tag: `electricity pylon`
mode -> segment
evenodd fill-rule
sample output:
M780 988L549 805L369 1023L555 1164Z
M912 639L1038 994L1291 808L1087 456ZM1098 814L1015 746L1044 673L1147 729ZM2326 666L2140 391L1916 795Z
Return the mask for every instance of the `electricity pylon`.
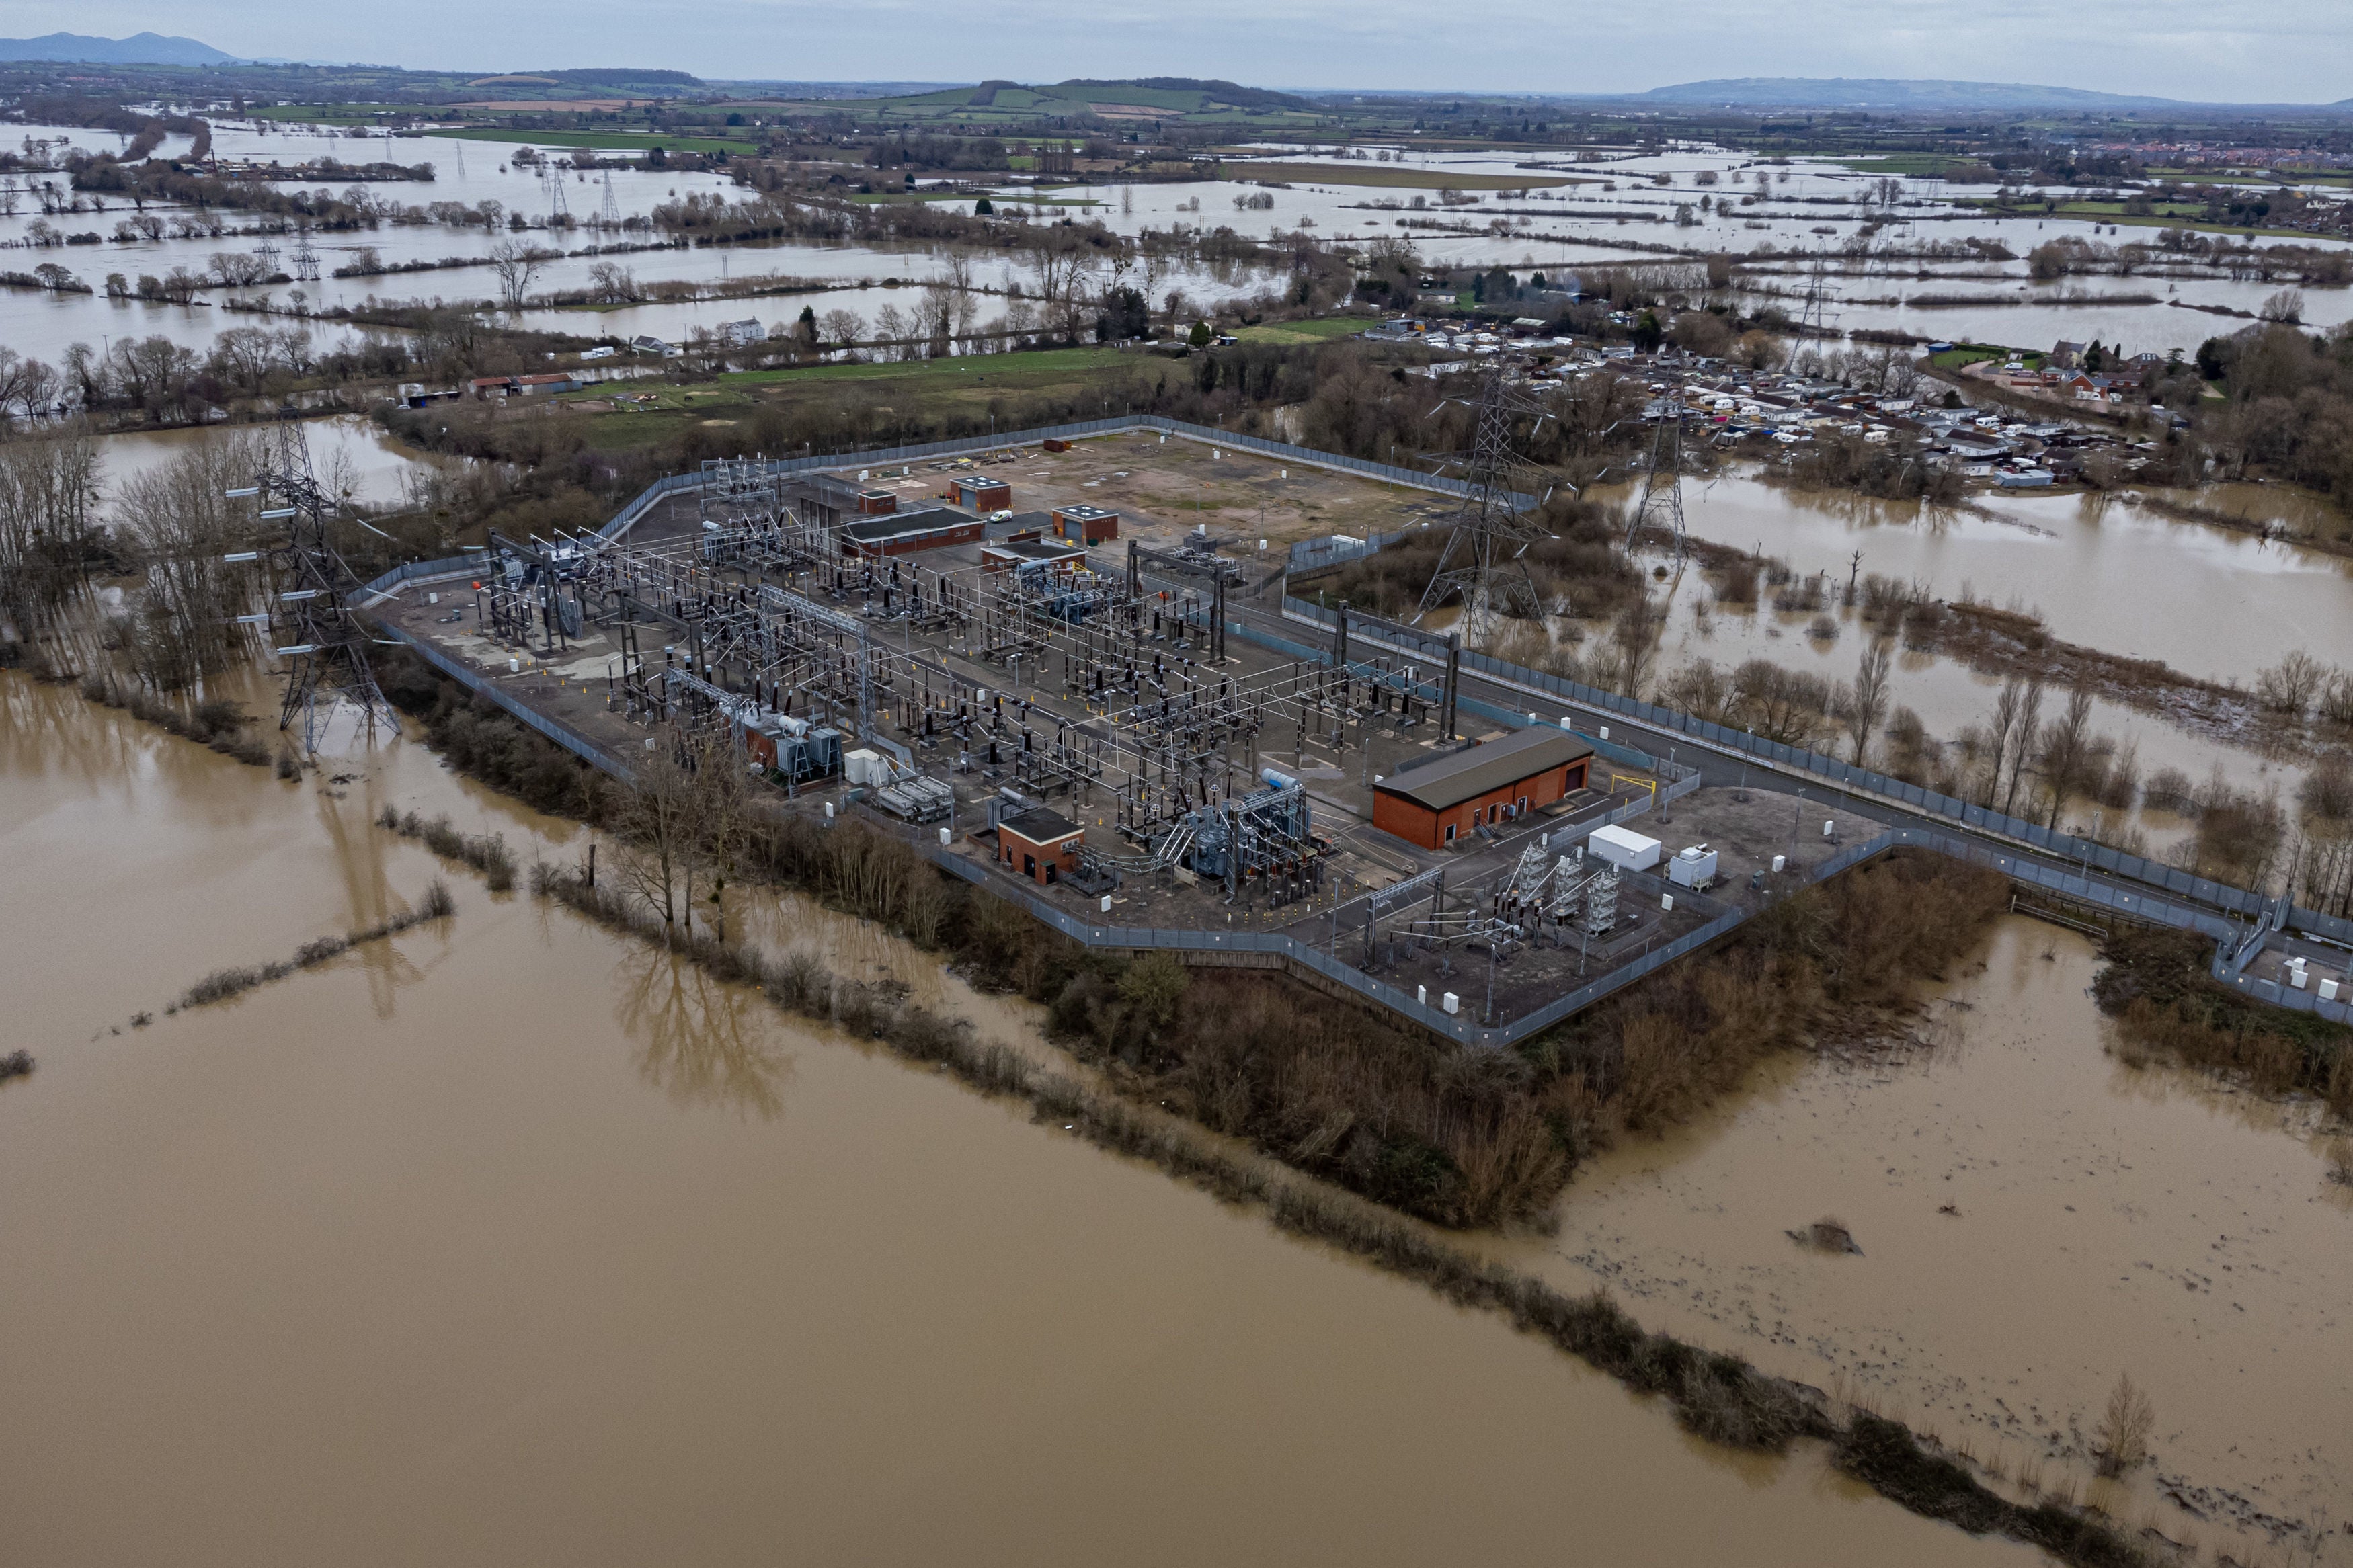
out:
M1461 630L1466 646L1476 646L1485 639L1499 611L1540 619L1545 603L1524 560L1535 542L1551 535L1535 516L1550 491L1534 498L1520 486L1535 487L1540 476L1514 447L1514 426L1525 417L1539 426L1554 414L1535 400L1507 386L1501 364L1490 366L1477 404L1472 447L1442 464L1459 469L1467 488L1442 553L1417 609L1416 624L1457 593L1464 604Z
M329 715L338 696L359 705L371 743L380 724L397 734L397 718L380 691L364 649L368 637L352 614L359 583L330 538L330 526L340 506L316 481L301 423L289 410L267 435L262 463L252 485L228 493L259 496L262 521L283 524L284 537L264 552L271 582L269 618L273 649L288 662L280 730L290 731L300 718L304 751L315 754L323 726L320 698L325 693Z
M1685 561L1687 543L1682 482L1685 410L1680 396L1675 396L1654 426L1646 477L1641 500L1630 520L1625 543L1630 552L1644 529L1657 527L1672 534L1678 571Z

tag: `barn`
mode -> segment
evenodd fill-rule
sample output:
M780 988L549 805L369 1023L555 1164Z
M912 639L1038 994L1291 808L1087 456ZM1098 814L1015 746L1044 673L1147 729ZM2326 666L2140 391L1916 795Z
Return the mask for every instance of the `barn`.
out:
M1442 848L1482 826L1493 826L1564 799L1587 785L1594 748L1567 731L1533 725L1503 737L1420 764L1375 783L1374 824L1378 829L1427 849Z

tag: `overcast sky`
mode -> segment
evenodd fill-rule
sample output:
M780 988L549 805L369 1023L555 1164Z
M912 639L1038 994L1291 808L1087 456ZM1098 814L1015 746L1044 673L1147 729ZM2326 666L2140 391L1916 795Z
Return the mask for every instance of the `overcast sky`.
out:
M1222 77L1258 86L1512 91L1625 91L1695 79L1745 75L1929 77L2042 83L2214 101L2323 101L2353 94L2353 0L1688 0L1677 6L1579 5L1549 0L397 0L372 6L347 0L0 0L0 37L69 31L120 37L144 29L195 37L234 54L484 70L575 66L652 65L727 79L956 81L1170 75Z

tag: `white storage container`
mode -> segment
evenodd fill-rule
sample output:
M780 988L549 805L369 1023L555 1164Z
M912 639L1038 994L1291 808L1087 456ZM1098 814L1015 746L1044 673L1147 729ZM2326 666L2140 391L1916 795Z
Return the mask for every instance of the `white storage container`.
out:
M843 760L846 780L853 786L876 785L888 783L891 775L891 768L881 756L870 749L861 748L849 752Z
M1670 881L1681 886L1696 889L1707 887L1715 879L1718 868L1718 853L1704 844L1683 848L1667 865L1667 874Z
M1659 864L1662 847L1658 841L1613 825L1596 829L1588 839L1588 853L1623 870L1646 870Z

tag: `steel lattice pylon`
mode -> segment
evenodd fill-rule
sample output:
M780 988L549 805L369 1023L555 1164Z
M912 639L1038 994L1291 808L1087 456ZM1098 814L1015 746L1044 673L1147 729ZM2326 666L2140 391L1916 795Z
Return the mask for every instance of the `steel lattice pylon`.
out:
M261 468L254 480L264 520L284 524L284 539L265 552L272 582L269 609L273 649L289 662L280 729L286 731L301 718L305 752L316 752L322 723L319 700L323 687L330 694L329 711L337 694L359 705L371 742L380 724L397 733L397 719L379 689L364 650L368 637L353 617L352 601L361 584L331 542L330 526L339 506L315 480L301 422L287 416L269 430Z
M1545 604L1523 557L1532 543L1551 534L1535 517L1542 499L1531 499L1519 486L1535 483L1536 472L1514 447L1514 425L1524 417L1540 425L1555 416L1534 399L1507 386L1501 364L1489 367L1477 405L1473 443L1470 451L1444 462L1459 469L1467 486L1462 505L1414 618L1417 623L1457 593L1464 602L1461 630L1466 646L1480 645L1493 628L1500 594L1504 605L1531 618L1541 617Z
M618 227L621 220L616 192L612 182L610 168L603 172L602 184L602 193L601 221L606 226Z
M1682 488L1684 406L1678 396L1655 425L1642 495L1630 522L1625 543L1630 552L1645 528L1656 527L1671 532L1678 568L1683 563L1687 546Z
M1798 334L1802 338L1814 340L1826 339L1831 335L1827 318L1831 292L1827 285L1828 260L1824 254L1817 251L1809 275L1807 290L1802 300Z

